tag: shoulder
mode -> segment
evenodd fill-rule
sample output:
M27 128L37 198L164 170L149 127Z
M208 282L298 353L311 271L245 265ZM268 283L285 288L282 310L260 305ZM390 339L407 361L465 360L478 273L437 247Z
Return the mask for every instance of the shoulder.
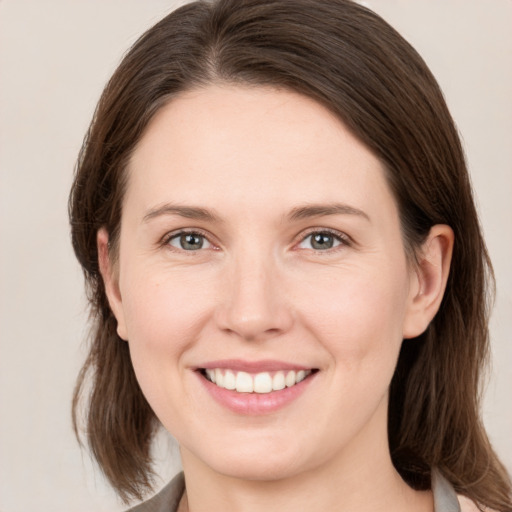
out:
M460 505L460 508L461 512L480 512L480 510L473 501L466 497L461 495L457 495L458 500ZM490 512L492 511L487 511Z
M184 476L182 472L176 475L170 483L166 485L163 489L150 499L126 511L127 512L176 512L185 488Z
M462 495L456 493L452 485L435 467L432 471L432 489L434 500L435 512L496 512L488 508L480 508L470 499Z
M498 512L486 507L482 509L477 506L472 500L466 497L461 495L457 495L458 500L460 505L460 512Z

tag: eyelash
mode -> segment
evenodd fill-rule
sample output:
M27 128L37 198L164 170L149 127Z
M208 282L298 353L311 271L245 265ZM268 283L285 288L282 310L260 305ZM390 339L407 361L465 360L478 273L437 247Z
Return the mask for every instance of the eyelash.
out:
M294 246L296 246L302 243L314 235L329 235L333 237L340 245L331 248L320 250L308 249L318 253L329 254L345 247L349 247L353 244L351 238L347 235L339 231L327 228L312 228L305 233L301 235L299 242Z
M329 254L338 250L343 247L349 247L353 244L351 238L347 235L339 231L327 228L312 228L304 234L301 234L299 241L294 243L294 247L296 247L314 235L328 235L333 237L340 244L332 248L315 250L316 249L306 249L319 253ZM185 235L195 235L200 237L205 240L216 250L217 246L211 241L207 233L199 229L184 229L166 234L161 241L161 245L173 250L183 252L195 253L199 252L202 248L195 250L189 250L176 248L170 245L171 241Z
M184 230L175 231L167 234L162 238L161 245L173 250L192 253L198 252L198 250L188 250L175 248L170 245L170 242L174 239L176 239L184 235L195 235L200 237L205 240L214 247L217 247L210 240L207 233L199 229L182 229Z

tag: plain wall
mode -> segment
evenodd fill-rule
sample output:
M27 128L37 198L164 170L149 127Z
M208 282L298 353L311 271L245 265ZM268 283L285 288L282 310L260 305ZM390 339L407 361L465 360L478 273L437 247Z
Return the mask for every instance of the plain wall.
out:
M102 87L127 48L141 33L179 3L161 0L0 0L0 512L53 511L118 511L124 509L73 437L70 416L70 402L74 381L85 354L84 342L87 317L81 272L70 248L66 203L76 157ZM490 437L508 468L512 471L512 345L509 338L512 331L512 140L512 2L508 0L371 0L363 3L378 11L418 49L437 76L463 138L484 230L497 276L497 302L492 319L493 367L484 402L484 418ZM158 452L162 484L178 469L177 449L162 434Z

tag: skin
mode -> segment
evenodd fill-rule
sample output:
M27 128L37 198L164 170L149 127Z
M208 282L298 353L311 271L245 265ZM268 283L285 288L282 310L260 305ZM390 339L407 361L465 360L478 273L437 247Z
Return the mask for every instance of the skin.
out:
M180 443L188 493L181 509L256 511L280 510L433 511L431 494L412 491L392 467L386 433L388 390L403 339L419 335L428 325L440 305L448 273L454 234L448 226L434 225L413 266L405 255L397 207L378 159L326 109L310 99L288 91L219 84L181 94L156 114L130 160L128 185L123 209L118 260L112 265L107 251L108 233L101 229L98 234L100 265L120 336L128 341L136 374L144 394L162 423ZM237 414L216 403L206 391L194 369L206 361L235 358L250 361L273 359L319 369L305 391L294 401L270 415ZM184 229L204 235L203 249L185 250L176 234ZM312 245L311 232L327 232L331 248L319 249ZM190 210L172 210L177 207L201 208L211 215L190 219ZM303 210L311 206L344 206L336 211Z

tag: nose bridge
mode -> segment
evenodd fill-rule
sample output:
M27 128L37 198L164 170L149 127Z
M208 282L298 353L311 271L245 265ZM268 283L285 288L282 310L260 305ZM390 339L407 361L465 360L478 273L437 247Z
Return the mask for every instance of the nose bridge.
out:
M274 336L287 330L291 324L291 311L286 303L281 285L280 272L276 259L272 252L253 245L245 248L234 255L230 265L226 269L224 299L219 307L218 316L219 326L224 330L234 333L247 340L252 340Z

